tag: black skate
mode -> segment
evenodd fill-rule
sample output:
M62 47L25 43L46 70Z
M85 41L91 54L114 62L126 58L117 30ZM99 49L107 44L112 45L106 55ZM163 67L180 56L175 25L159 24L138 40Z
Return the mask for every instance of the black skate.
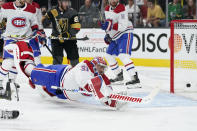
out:
M137 71L135 76L134 74L134 79L130 81L126 82L126 84L124 85L126 85L128 89L137 88L142 88L142 86L141 86L139 78L137 73Z
M6 89L6 90L2 88L4 87L0 87L0 99L12 100L11 99L11 91L10 82L7 82Z
M4 110L0 110L0 119L14 119L18 118L19 115L19 111L15 110L11 111Z
M110 81L111 83L114 83L114 84L117 83L118 84L118 82L120 82L123 81L124 78L123 78L123 70L121 70L121 72L116 76L116 78L113 79L110 79ZM120 84L120 83L119 84Z

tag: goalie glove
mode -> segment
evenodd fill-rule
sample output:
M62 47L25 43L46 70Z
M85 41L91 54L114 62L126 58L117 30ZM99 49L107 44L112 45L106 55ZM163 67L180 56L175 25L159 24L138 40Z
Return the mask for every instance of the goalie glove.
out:
M117 101L115 100L111 100L113 99L109 98L110 94L112 94L113 90L111 87L112 86L106 86L105 82L107 78L107 77L103 79L103 77L102 76L98 76L92 79L88 82L89 86L89 89L101 103L102 104L106 106L110 106L111 107L116 108Z

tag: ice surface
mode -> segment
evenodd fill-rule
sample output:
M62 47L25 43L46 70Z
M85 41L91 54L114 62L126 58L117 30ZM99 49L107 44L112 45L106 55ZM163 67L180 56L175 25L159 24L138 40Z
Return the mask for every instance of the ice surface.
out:
M143 85L143 89L130 89L130 95L143 96L147 95L155 86L161 86L162 90L151 103L139 105L140 104L128 104L128 106L123 109L115 111L104 107L98 102L92 98L88 98L79 102L70 102L57 100L53 98L41 96L38 91L26 86L21 87L20 92L20 101L17 103L15 99L10 102L3 100L0 101L0 109L19 109L21 113L20 117L15 120L0 120L0 131L84 131L104 131L108 130L123 131L197 131L197 101L178 94L169 94L169 69L161 68L150 68L138 67L140 77ZM125 87L117 86L115 90L121 90Z

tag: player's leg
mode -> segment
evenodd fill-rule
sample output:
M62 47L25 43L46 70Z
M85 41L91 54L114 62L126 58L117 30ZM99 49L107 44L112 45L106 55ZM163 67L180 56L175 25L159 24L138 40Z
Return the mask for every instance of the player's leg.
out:
M8 73L14 65L13 56L14 55L11 55L8 51L4 50L3 51L3 60L2 64L0 68L0 83L2 83L2 82L7 75ZM9 45L13 40L8 40L6 41L5 42L5 46Z
M38 40L36 39L31 39L29 42L30 45L33 51L34 57L34 61L36 65L40 64L41 62L40 57L41 53Z
M67 59L69 59L71 64L73 67L77 65L79 62L79 57L78 48L76 43L78 42L74 40L71 41L67 41L65 42L66 44L65 43L64 48L67 54Z
M117 41L119 44L119 54L118 56L123 63L125 68L128 73L130 77L130 81L126 83L126 85L131 84L133 84L140 83L137 73L135 69L135 67L133 61L131 59L131 55L133 40L133 34L131 33L127 33L129 34L125 34L118 39Z
M0 73L3 74L7 75L8 73L14 65L14 63L13 58L14 58L12 54L8 51L4 49L3 50L3 60L1 68ZM12 40L6 40L4 44L4 47L8 45L12 42L14 41Z
M1 87L0 88L0 99L12 100L11 99L11 93L12 95L11 90L10 82L9 81L5 83L6 84Z
M14 63L13 59L4 59L0 68L0 98L6 99L10 99L11 96L10 95L11 91L9 86L8 88L7 85L3 85L3 81L6 80L7 76L7 75L9 72L9 71L12 67Z
M18 74L15 66L13 66L9 71L8 75L8 79L12 81L10 82L15 82L15 81L17 74Z
M61 78L64 73L67 73L64 71L68 71L71 67L68 65L56 65L44 66L41 64L39 64L32 70L31 75L32 82L36 85L40 85L44 87L44 91L51 96L57 96L57 97L62 99L66 99L66 98L63 93L59 90Z
M65 43L60 43L59 40L56 40L52 39L51 42L53 57L53 65L62 64L63 60L63 44ZM58 60L58 61L54 58L55 56Z
M107 49L106 56L107 57L105 57L109 64L109 66L112 71L116 76L114 79L110 79L111 83L112 82L122 81L123 79L123 70L122 72L119 66L117 61L116 61L115 57L116 55L117 56L119 51L118 50L118 44L114 41L112 41ZM114 54L115 56L113 56Z

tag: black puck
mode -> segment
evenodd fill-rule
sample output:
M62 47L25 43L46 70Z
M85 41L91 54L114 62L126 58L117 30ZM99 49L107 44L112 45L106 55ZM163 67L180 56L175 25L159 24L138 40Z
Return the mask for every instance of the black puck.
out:
M187 88L190 88L191 86L190 82L189 84L188 82L186 85Z

